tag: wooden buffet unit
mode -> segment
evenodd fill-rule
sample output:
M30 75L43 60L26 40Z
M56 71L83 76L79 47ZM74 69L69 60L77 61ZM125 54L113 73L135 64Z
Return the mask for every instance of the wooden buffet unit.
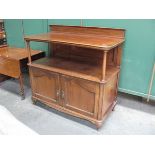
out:
M27 44L27 49L29 53L29 64L30 78L32 90L32 100L34 104L38 100L51 107L59 111L78 117L88 120L95 124L99 128L108 114L114 107L116 103L117 97L118 82L120 70L122 47L125 37L125 30L123 29L102 28L92 27L68 26L50 25L50 33L45 34L26 36L25 40ZM48 42L50 45L50 51L51 55L47 57L31 62L31 56L30 41L44 42Z

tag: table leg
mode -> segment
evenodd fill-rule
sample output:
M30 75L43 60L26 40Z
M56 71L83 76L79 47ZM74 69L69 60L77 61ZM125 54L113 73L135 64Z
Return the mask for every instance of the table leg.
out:
M20 75L19 79L20 87L20 91L21 99L24 100L25 98L24 90L23 79L22 75Z

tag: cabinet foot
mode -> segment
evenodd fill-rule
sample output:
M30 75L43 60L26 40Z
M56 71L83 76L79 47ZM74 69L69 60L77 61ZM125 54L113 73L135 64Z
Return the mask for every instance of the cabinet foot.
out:
M24 94L21 96L21 100L24 100L25 99L25 95Z
M112 111L115 111L115 105L112 109Z
M20 91L21 99L24 100L25 99L24 88L22 75L20 75L19 79L20 87Z
M35 105L37 101L36 99L32 98L32 104L34 104Z
M115 101L113 106L112 111L115 111L115 108L117 101Z
M21 100L24 100L25 98L24 90L21 90L20 92Z
M102 124L102 122L96 122L95 125L96 125L96 129L99 130L101 128Z

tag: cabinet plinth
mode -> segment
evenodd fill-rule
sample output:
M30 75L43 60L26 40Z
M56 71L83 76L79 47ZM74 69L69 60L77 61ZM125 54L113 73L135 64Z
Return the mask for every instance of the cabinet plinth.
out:
M29 53L29 67L31 84L32 92L32 97L34 100L38 100L51 107L62 112L91 121L93 123L99 128L104 120L115 106L117 99L117 93L120 68L121 61L122 45L124 41L125 35L125 30L121 29L102 28L90 27L68 26L50 25L51 32L47 34L36 35L30 36L26 36L25 39L27 43L27 49ZM48 42L52 48L48 51L52 53L52 57L48 57L44 58L31 62L30 40L31 41Z

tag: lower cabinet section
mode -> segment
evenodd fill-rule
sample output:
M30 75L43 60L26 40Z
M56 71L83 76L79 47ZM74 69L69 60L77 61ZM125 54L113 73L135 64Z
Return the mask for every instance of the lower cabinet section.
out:
M109 112L111 111L114 106L116 98L117 92L116 93L117 83L117 76L114 77L110 82L104 83L99 83L86 80L79 78L74 78L74 77L47 71L45 69L41 69L29 66L31 79L32 94L32 98L36 100L39 100L43 102L49 106L63 112L82 118L86 119L97 125L98 129L101 126L103 121L108 113Z

